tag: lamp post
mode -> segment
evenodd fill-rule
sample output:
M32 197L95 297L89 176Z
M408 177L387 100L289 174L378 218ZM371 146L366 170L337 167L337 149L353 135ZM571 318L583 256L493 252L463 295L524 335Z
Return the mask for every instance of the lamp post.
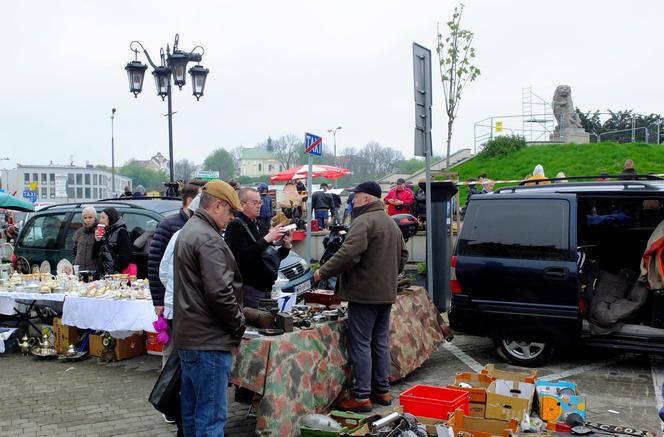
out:
M130 91L136 97L141 92L145 71L148 66L138 61L138 46L142 50L153 69L152 74L154 78L158 94L163 100L167 97L168 119L169 157L169 174L170 181L168 185L167 195L177 195L177 185L174 181L174 166L172 128L172 103L171 80L181 89L186 84L186 69L188 61L199 63L188 70L192 80L193 94L198 100L203 96L206 79L209 70L200 65L204 51L203 47L199 46L194 47L191 51L187 52L178 49L179 35L175 34L172 54L168 43L165 51L160 48L160 65L155 65L147 51L139 41L131 41L130 48L135 54L135 60L128 63L125 68L128 76ZM195 49L200 49L202 53L196 53Z
M334 129L328 129L328 133L333 133L334 149L334 162L336 166L337 164L336 143L336 131L342 129L341 125Z
M115 176L114 153L114 115L116 111L116 108L112 108L111 121L111 131L112 135L111 135L112 157L112 194L111 198L115 196Z

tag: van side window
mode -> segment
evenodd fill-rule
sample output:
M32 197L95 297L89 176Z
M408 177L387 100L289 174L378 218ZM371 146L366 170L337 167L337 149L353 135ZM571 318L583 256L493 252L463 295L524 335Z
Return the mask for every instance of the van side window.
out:
M570 260L569 241L569 204L566 200L522 199L514 200L490 200L477 202L471 205L464 221L462 232L460 236L458 254L464 256L471 256L549 260Z
M32 218L26 225L26 229L21 235L18 245L29 248L50 249L58 249L58 239L65 221L65 214L58 214L42 215Z

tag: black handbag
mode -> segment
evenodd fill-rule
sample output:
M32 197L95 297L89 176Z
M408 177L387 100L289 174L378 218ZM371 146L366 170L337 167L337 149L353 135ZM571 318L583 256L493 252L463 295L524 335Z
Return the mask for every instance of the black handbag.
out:
M179 356L177 351L173 351L161 372L149 396L149 401L154 407L158 411L167 416L176 417L180 417L180 391L181 365Z
M270 244L261 252L261 260L264 268L269 274L276 275L279 269L281 263L281 259L275 247ZM250 230L246 223L240 218L240 222L247 232L252 240L255 242L257 241L253 234Z

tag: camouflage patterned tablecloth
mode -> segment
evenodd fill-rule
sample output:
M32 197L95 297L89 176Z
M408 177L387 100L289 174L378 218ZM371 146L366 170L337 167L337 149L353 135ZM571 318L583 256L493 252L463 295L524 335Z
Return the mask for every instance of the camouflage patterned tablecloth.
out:
M279 336L244 339L236 357L231 378L233 383L249 389L262 396L256 408L256 436L297 436L297 418L309 413L326 411L351 382L352 377L347 353L345 320L337 322L327 322L308 330L300 330ZM413 287L399 295L391 313L390 341L392 364L390 380L396 380L404 377L420 366L438 346L444 340L436 308L422 287Z

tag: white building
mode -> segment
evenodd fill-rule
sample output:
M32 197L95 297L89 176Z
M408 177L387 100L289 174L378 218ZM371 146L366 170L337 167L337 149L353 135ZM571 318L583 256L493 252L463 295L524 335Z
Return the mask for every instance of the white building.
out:
M256 177L261 176L272 175L278 172L285 170L279 162L274 156L274 152L263 147L256 147L252 148L240 148L240 176Z
M115 197L123 193L125 185L133 186L130 178L115 173L115 192L112 193L111 172L89 166L81 167L69 165L24 165L18 164L16 169L0 171L0 179L4 190L10 194L16 192L19 197L29 197L30 192L36 192L36 201L57 203L82 202Z

